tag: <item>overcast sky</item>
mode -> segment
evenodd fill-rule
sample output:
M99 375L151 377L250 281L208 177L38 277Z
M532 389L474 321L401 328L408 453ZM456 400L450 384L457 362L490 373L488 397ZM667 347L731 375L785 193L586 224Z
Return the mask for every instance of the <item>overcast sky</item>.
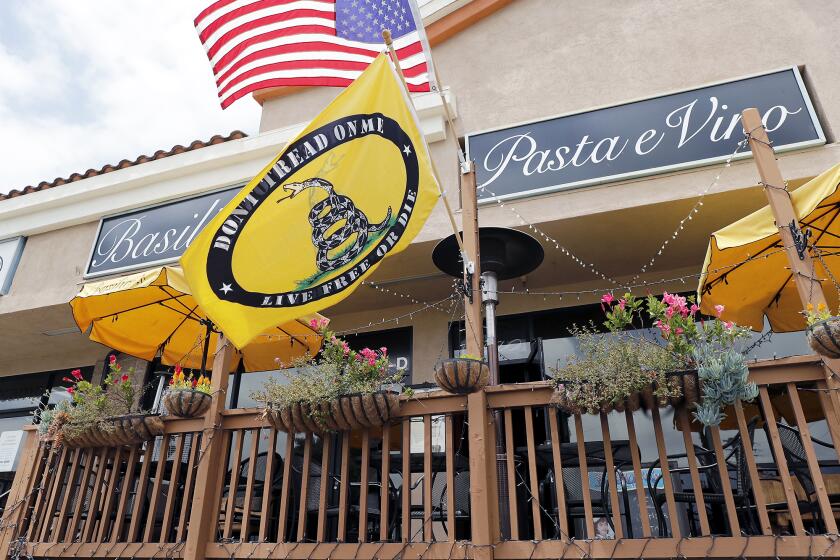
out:
M259 106L249 95L223 112L219 106L209 64L191 20L211 0L0 0L0 162L0 193L60 177L170 147L238 129L253 135L258 129Z

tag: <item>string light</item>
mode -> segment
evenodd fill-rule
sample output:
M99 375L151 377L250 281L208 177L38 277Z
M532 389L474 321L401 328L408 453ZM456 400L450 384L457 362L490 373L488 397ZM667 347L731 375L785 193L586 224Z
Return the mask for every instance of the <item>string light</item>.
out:
M367 329L372 328L391 323L399 324L400 320L408 319L410 322L415 317L413 316L428 310L433 309L447 314L451 311L438 307L445 302L451 302L450 305L455 305L460 294L454 293L436 302L427 304L422 307L400 315L386 319L384 317L378 321L371 321L366 324L336 332L335 335L357 334L361 331Z
M692 221L694 216L699 213L704 204L704 199L709 192L719 184L720 178L725 170L731 167L731 162L743 147L747 145L748 140L746 135L737 145L734 151L727 158L724 166L720 168L710 184L703 190L686 216L681 219L673 233L662 242L657 251L641 268L639 272L630 281L631 284L635 282L654 265L658 257L661 256L671 242L676 240L686 226L687 222Z
M598 269L594 265L581 259L556 239L526 220L515 207L500 200L496 194L483 185L476 188L478 190L484 192L495 198L496 204L501 208L506 208L516 216L522 225L526 227L539 237L569 258L579 266L604 280L609 282L617 286L621 284Z

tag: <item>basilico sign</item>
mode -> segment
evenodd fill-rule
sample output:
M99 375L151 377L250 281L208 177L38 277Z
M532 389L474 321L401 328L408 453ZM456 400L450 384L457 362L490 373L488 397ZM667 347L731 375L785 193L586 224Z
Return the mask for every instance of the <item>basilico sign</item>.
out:
M381 55L358 79L341 94L270 163L201 231L181 259L193 295L206 313L239 348L270 327L330 307L350 294L387 256L403 250L422 227L440 193L430 166L428 151L408 97L388 59Z

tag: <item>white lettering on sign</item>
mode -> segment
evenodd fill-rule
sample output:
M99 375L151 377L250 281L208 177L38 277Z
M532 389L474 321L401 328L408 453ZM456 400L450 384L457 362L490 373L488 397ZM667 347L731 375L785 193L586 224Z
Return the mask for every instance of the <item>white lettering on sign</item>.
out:
M677 150L689 145L692 141L717 143L733 138L733 134L740 134L740 112L731 113L727 105L719 105L715 96L704 99L702 115L697 107L698 99L675 109L666 116L660 129L651 128L634 137L615 136L594 140L584 134L575 145L539 146L530 132L505 137L488 150L483 160L483 168L493 174L479 186L489 187L512 166L524 177L558 171L571 166L578 167L616 161L624 152L628 145L632 143L636 155L649 155L657 149L665 136L662 130L671 129L678 131ZM795 115L803 111L802 107L791 108L779 105L769 108L762 117L768 132L781 128L789 115ZM724 121L728 125L721 130Z
M470 158L476 162L476 177L480 199L513 197L632 178L723 161L732 156L743 137L740 115L745 108L756 106L777 151L825 144L825 137L798 68L783 70L608 107L467 135L466 142ZM749 150L742 148L739 157L748 155Z
M176 260L186 249L201 230L227 203L235 194L238 189L234 188L220 192L177 201L152 208L103 219L94 245L86 274L89 277ZM239 225L234 223L228 226L234 228Z

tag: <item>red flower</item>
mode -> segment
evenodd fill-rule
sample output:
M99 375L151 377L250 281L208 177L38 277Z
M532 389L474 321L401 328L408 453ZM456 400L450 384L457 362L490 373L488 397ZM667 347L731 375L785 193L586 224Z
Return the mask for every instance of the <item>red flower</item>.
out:
M192 381L192 386L195 387L196 387L198 380L194 378Z
M73 383L75 382L74 380L66 376L62 378L62 381L69 382L69 383Z
M80 369L76 369L72 371L71 370L71 375L77 380L81 380L83 377L81 373Z
M111 355L109 358L109 363L113 365L114 364L115 364L117 360L116 355Z
M74 392L74 388L72 387L68 387L67 390L68 393L72 395Z
M169 385L173 385L175 383L175 379L174 378L170 378Z
M178 374L182 372L182 368L180 364L176 364L174 368L175 375L176 374Z
M121 378L122 382L125 382L129 380L129 376L127 374L123 374Z

